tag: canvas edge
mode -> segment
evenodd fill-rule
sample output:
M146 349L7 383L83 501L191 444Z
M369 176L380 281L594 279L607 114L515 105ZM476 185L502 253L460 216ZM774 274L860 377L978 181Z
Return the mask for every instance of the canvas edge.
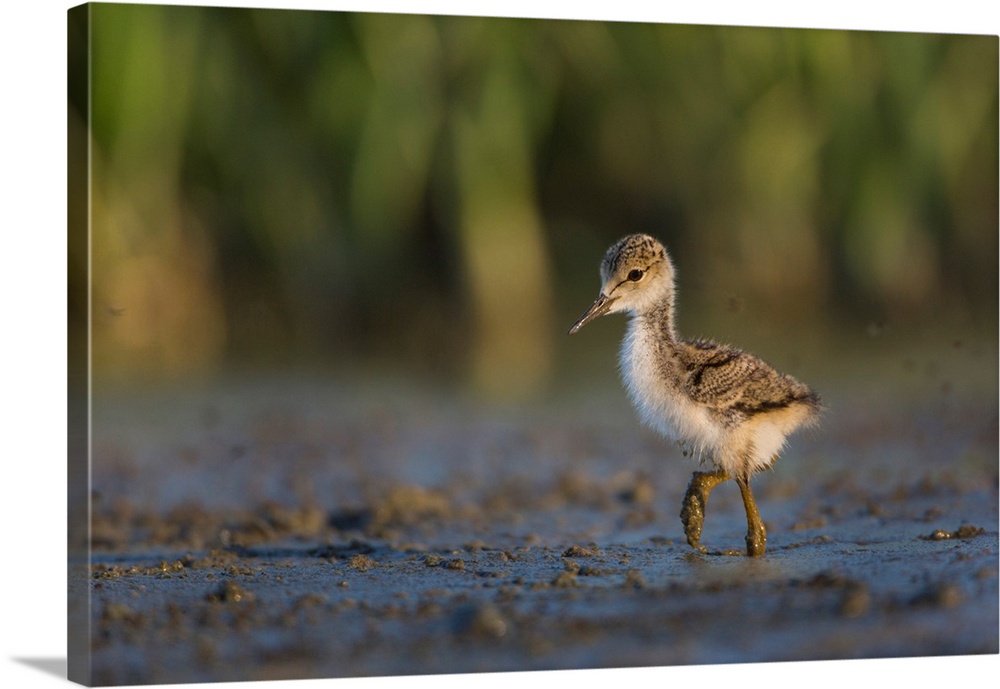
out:
M68 283L67 334L67 519L67 680L89 686L92 682L89 572L90 556L90 425L89 421L90 363L90 293L89 228L90 208L89 183L90 161L90 4L69 8L67 12L67 276Z

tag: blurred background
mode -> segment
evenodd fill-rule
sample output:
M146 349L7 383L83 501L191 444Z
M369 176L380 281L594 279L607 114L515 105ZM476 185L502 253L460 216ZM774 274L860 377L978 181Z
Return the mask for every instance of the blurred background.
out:
M998 37L271 10L91 4L91 101L83 79L71 80L71 127L82 133L88 106L92 120L92 355L95 383L178 381L198 377L311 368L356 375L414 375L508 401L536 398L577 380L613 380L622 323L597 323L571 339L565 331L598 294L598 264L607 245L628 232L652 232L670 247L680 276L679 329L751 348L793 373L929 337L959 350L975 345L995 388L998 290ZM71 244L70 319L86 318L85 255ZM71 56L71 69L84 70L86 56Z

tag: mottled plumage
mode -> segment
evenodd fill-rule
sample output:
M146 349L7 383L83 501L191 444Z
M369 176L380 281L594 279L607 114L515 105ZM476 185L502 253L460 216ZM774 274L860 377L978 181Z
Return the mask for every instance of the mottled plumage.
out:
M571 335L596 317L609 313L628 312L631 316L620 354L620 367L629 396L646 423L712 461L718 469L713 473L696 473L689 488L682 517L689 542L698 548L705 500L713 486L732 477L739 483L748 515L748 552L753 555L763 554L765 536L749 486L750 476L771 464L783 446L787 435L803 424L815 422L820 410L820 399L809 387L778 371L760 359L737 348L700 339L686 340L679 338L674 325L675 271L664 245L649 235L638 234L625 237L608 249L601 263L602 288L598 299L570 330Z

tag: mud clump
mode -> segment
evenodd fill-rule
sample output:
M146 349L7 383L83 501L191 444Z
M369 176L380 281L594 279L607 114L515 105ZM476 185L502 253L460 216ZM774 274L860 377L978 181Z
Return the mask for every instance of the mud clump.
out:
M948 608L953 608L961 604L964 598L961 591L956 585L947 583L938 584L930 586L913 597L909 602L911 606L919 607L922 606Z
M826 527L828 523L827 517L822 515L805 517L794 523L790 526L790 530L793 531L807 530Z
M198 503L183 503L163 512L137 506L124 498L111 504L96 506L93 516L93 547L98 550L117 551L136 544L166 546L197 550L252 546L284 539L314 539L332 527L330 515L316 506L286 506L273 502L265 502L252 509L242 510L210 511Z
M654 502L655 491L648 475L643 472L634 473L628 472L624 472L612 478L611 484L616 488L616 498L623 503L639 506L648 507Z
M930 534L920 537L924 540L929 540L934 541L938 540L961 539L967 539L986 534L985 528L968 525L962 525L955 531L947 531L940 529L935 530Z
M108 603L104 608L102 612L101 619L101 623L123 623L135 626L141 625L144 621L144 615L140 612L123 603Z
M622 586L626 589L641 589L646 587L646 582L640 571L635 569L629 569L626 573L625 579Z
M365 572L375 568L378 566L377 562L368 555L363 553L357 553L352 555L348 562L348 566L360 572Z
M325 511L315 506L287 507L277 503L270 502L264 504L260 510L261 515L273 530L280 534L290 534L300 537L312 537L320 533L328 525L329 517Z
M559 573L551 582L552 586L559 588L568 588L578 586L577 575L577 571L568 569Z
M329 601L328 596L320 593L308 593L300 596L295 600L292 607L297 610L319 607L326 605Z
M96 580L105 579L116 579L121 577L141 575L150 576L168 577L172 574L182 574L185 569L193 565L195 561L191 555L169 563L163 559L157 566L147 567L141 567L134 565L127 567L97 563L92 566L92 578Z
M349 543L340 545L328 545L310 549L308 552L309 556L331 560L342 559L355 554L369 554L375 552L375 547L369 543L355 539L352 539ZM253 555L252 551L244 551L243 556Z
M591 557L599 555L599 550L596 546L590 547L582 547L577 545L573 545L565 550L562 554L562 557Z
M870 610L872 604L871 595L867 586L862 583L852 581L845 585L839 604L838 611L843 617L850 618L856 618L862 616Z
M389 490L381 500L372 508L372 529L379 530L389 527L410 526L427 520L444 520L452 516L454 510L450 500L442 492L431 490L418 486L396 486Z
M609 511L617 505L623 505L640 508L649 506L654 502L655 492L649 476L643 472L622 471L608 478L596 477L577 469L560 473L556 478L555 483L549 493L541 497L539 506L554 508L570 506L586 507L602 511Z
M493 639L501 638L507 634L510 626L507 619L495 605L487 603L479 605L471 605L460 609L455 613L454 622L454 631L460 635L469 635L475 637Z
M255 597L252 593L247 591L233 581L226 581L205 596L205 600L211 602L234 603L246 603L255 601Z

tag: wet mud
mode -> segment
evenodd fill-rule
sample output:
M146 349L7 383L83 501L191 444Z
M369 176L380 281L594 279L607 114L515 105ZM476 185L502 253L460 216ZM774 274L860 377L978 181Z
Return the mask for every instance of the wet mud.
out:
M295 380L276 385L258 382L154 396L108 395L95 402L91 554L76 593L91 598L93 678L97 684L239 680L998 653L997 407L995 394L950 398L948 406L913 398L906 405L847 404L834 393L822 430L795 438L775 468L752 483L769 539L764 557L746 557L744 504L733 481L718 486L705 512L700 552L688 545L678 513L696 462L638 425L624 401L612 410L583 396L533 409L488 407L414 389L387 394Z

